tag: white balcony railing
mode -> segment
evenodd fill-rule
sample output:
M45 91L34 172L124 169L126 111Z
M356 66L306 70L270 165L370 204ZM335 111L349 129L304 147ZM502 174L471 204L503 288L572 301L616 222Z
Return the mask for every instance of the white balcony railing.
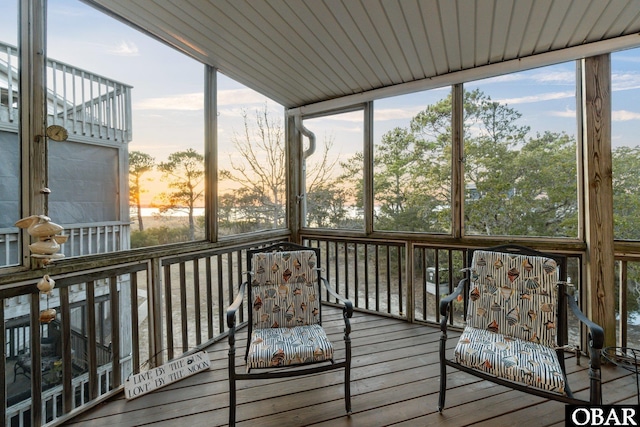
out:
M113 252L130 249L130 222L111 221L107 222L80 224L64 224L64 230L62 234L69 236L67 242L62 245L61 251L66 257L99 254ZM0 266L17 265L19 258L18 240L21 231L15 227L9 228L0 228Z
M52 388L43 392L41 403L43 416L47 422L57 419L64 414L58 411L62 406L62 400L64 396L62 385ZM5 416L6 425L28 425L30 421L30 415L32 399L28 398L14 405L8 407ZM74 404L76 408L81 407L87 403L89 394L88 390L89 384L89 374L86 373L72 379L72 388L75 399ZM101 366L97 370L98 385L99 389L107 390L111 388L110 380L110 376L112 369L112 364Z
M116 81L53 59L47 59L47 101L48 123L62 125L69 131L70 137L78 139L89 138L105 141L125 143L131 141L131 86ZM0 41L0 128L17 128L19 96L17 48Z
M69 236L67 242L62 245L62 251L66 257L106 253L130 249L130 223L113 221L115 222L109 222L63 225L65 229L62 233Z

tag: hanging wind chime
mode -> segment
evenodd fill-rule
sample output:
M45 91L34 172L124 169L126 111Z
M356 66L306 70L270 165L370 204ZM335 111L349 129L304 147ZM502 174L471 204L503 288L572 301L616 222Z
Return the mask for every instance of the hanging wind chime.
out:
M26 228L29 235L37 239L34 243L30 244L31 257L39 261L42 268L56 259L64 258L64 254L58 253L60 250L60 245L67 241L68 237L59 233L63 231L63 227L55 223L51 222L50 218L44 215L32 215L16 222L16 226L22 228ZM37 282L37 287L41 295L46 294L47 308L40 312L40 323L48 323L55 319L57 313L55 309L49 307L49 299L51 292L55 286L55 282L47 273Z
M47 196L52 192L49 188L44 187L39 190L44 198L44 215L32 215L28 217L20 219L15 225L20 228L25 228L30 236L37 240L29 245L32 258L36 260L39 267L45 267L50 263L57 259L64 258L64 254L59 253L60 249L60 245L67 241L68 236L60 234L65 228L55 223L47 216L48 212ZM56 315L56 309L49 307L49 299L51 292L55 286L55 281L46 273L37 284L40 294L46 295L47 302L46 309L40 312L40 323L48 323L55 319ZM47 127L45 133L47 139L51 139L59 142L66 141L68 137L68 131L62 126L54 124ZM48 182L48 171L45 165L45 182Z
M40 294L46 295L47 307L46 309L41 311L39 319L41 323L49 323L55 319L57 313L54 308L49 308L49 298L51 293L55 286L55 282L49 275L45 274L40 280L37 285L38 290L39 288Z

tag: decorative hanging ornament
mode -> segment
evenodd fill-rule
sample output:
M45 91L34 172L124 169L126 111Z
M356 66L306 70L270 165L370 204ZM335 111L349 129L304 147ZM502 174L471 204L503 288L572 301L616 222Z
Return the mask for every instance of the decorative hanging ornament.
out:
M54 289L55 285L55 280L53 280L49 275L45 275L37 282L37 287L41 293L46 294L48 294Z
M55 288L55 282L49 275L45 275L37 282L37 287L42 294L46 295L46 301L47 309L41 311L40 314L39 319L41 323L49 323L55 319L57 314L56 310L52 308L49 308L49 299L51 291Z
M15 223L16 226L27 230L28 234L37 240L28 246L33 256L31 257L40 261L40 267L44 266L56 259L63 258L65 254L60 254L60 245L67 241L68 236L60 234L64 229L62 226L52 222L48 216L44 215L33 215L21 219Z
M56 310L52 308L47 308L49 309L42 310L40 313L40 318L39 318L41 323L49 323L55 319L57 314Z

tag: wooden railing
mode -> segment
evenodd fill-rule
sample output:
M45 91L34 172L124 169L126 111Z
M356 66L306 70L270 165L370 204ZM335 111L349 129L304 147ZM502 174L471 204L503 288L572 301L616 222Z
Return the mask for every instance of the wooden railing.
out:
M353 301L355 308L395 317L400 317L412 322L424 322L435 325L439 322L438 302L445 290L452 291L462 277L461 273L466 257L466 248L462 249L407 241L353 239L348 237L318 237L314 235L304 239L307 244L321 248L324 261L323 274ZM629 251L616 255L617 281L610 285L616 289L618 303L617 346L640 346L640 256ZM583 276L581 269L583 253L576 251L565 251L568 258L568 280L577 288L580 301L587 296L582 284ZM579 347L584 332L572 328L575 324L569 319L569 342ZM456 326L464 326L464 299L458 303L452 319Z
M4 333L5 347L15 349L21 346L18 352L31 357L30 366L40 366L42 360L40 346L44 328L50 326L41 324L39 318L41 310L54 307L58 314L57 321L60 339L59 361L45 370L31 369L25 378L9 375L17 361L15 355L5 357L0 361L5 374L0 381L0 385L7 391L7 400L0 402L6 425L39 425L61 419L73 410L112 394L121 386L123 377L138 371L140 355L149 353L141 347L140 342L147 332L138 333L138 282L145 286L149 263L135 263L128 265L121 265L56 277L56 287L50 295L38 294L35 282L25 283L19 290L20 294L15 297L16 289L0 289L2 323L4 331L17 329L9 326L15 307L29 307L27 331L20 334ZM28 340L21 340L18 346L5 341L26 336ZM106 347L99 342L101 336L107 336L111 345ZM30 302L24 305L15 302L26 295ZM99 300L106 300L107 309L102 311ZM83 334L82 339L78 339L78 334Z
M112 142L123 143L131 141L131 86L116 81L53 59L47 59L47 103L48 125L57 124L66 127L71 137L76 139L89 138ZM13 125L17 128L19 91L17 67L18 63L17 48L0 41L0 81L6 81L6 87L0 86L0 124Z
M616 271L617 279L615 285L618 297L617 320L617 345L624 347L631 347L635 348L640 347L640 280L637 279L640 274L640 261L637 257L619 256L616 263Z
M352 301L356 309L373 312L382 315L404 319L410 322L422 322L435 326L439 324L438 304L441 297L451 292L463 277L461 271L466 265L466 256L468 248L453 248L449 246L399 240L357 239L346 237L318 237L314 235L303 238L306 244L320 248L323 261L322 274L344 295ZM581 253L568 253L568 274L577 289L581 289L580 280ZM453 326L464 327L464 315L467 295L463 295L461 300L456 303L451 321ZM569 340L572 345L580 346L584 336L575 322L570 322Z
M42 424L56 421L65 414L59 412L62 407L64 394L61 386L48 389L42 393L42 413L45 417ZM31 399L26 399L9 407L5 417L7 421L7 425L16 425L27 426L31 424L31 415L32 403ZM88 399L89 375L86 373L72 379L71 386L77 407L81 407L89 403ZM110 389L111 367L109 364L98 368L97 376L99 389ZM15 424L9 424L10 419Z
M60 383L51 384L44 381L45 373L34 370L26 388L23 383L17 396L12 375L4 375L0 380L0 387L8 387L7 402L0 402L6 425L38 425L46 422L54 425L64 422L70 412L104 399L121 390L128 376L202 348L226 335L225 309L232 301L246 270L246 250L257 245L268 244L273 240L173 255L140 257L133 262L51 276L57 281L53 293L47 296L37 293L36 280L26 282L18 288L0 288L0 295L3 330L8 331L12 310L19 306L30 321L21 333L5 333L5 347L15 349L0 361L5 373L11 372L18 352L31 355L31 366L37 366L41 363L39 351L29 351L40 346L41 326L38 313L45 308L55 308L58 313L63 345L60 366ZM16 346L10 340L19 339L21 344ZM240 314L240 321L246 317L246 311Z
M320 239L315 238L304 240L306 245L321 248L321 274L330 281L339 293L352 301L355 307L363 310L381 313L396 317L407 318L405 297L407 289L406 266L406 245L402 242L330 238Z
M11 329L9 311L19 299L28 308L29 330L5 335L5 347L12 349L1 362L5 372L9 372L20 348L7 341L18 340L32 348L39 346L41 331L38 315L41 308L52 307L58 310L64 343L59 384L43 387L43 373L34 371L29 383L29 394L17 400L8 394L9 407L0 407L6 415L5 424L34 425L45 422L55 425L68 420L70 413L105 399L119 392L128 376L203 348L226 336L225 309L232 301L239 285L245 278L247 249L272 243L283 238L265 238L224 245L185 246L190 252L159 248L156 255L137 251L113 255L121 261L95 268L91 262L85 263L85 269L52 276L56 281L56 290L48 297L36 293L35 279L10 287L0 289L2 318L5 332ZM443 293L450 291L461 277L459 270L464 266L467 249L407 240L385 240L309 235L303 237L303 243L321 248L321 271L340 293L352 299L355 309L426 324L437 324L437 302ZM569 274L573 283L581 290L581 252L564 251L569 257ZM463 326L463 300L451 320L454 326ZM0 380L0 385L11 393L10 374ZM581 331L575 329L570 335L579 346ZM32 366L39 366L38 352L32 352ZM247 303L240 315L241 322L246 318ZM621 268L630 269L628 260Z

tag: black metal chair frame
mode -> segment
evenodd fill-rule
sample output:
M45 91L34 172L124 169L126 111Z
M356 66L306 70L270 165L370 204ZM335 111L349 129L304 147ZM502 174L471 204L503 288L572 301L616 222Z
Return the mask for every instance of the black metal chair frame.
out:
M62 360L61 347L61 337L59 333L54 330L50 336L44 337L41 338L41 345L39 349L41 356L41 372L44 375L53 369L54 363ZM31 360L31 352L27 350L24 354L20 354L17 358L14 365L14 378L13 382L15 383L18 375L22 375L29 379L31 378L32 371ZM51 326L55 323L53 323L48 326Z
M252 300L252 261L254 254L268 252L308 250L314 250L318 264L320 266L320 249L309 247L287 242L281 242L270 246L247 251L248 279L240 285L238 293L232 304L227 310L228 339L229 343L228 363L230 390L229 426L235 425L236 413L236 382L242 380L272 379L301 376L335 370L344 369L344 382L345 404L347 414L351 414L350 371L351 367L351 340L350 336L351 328L349 319L353 316L353 308L352 303L334 291L327 280L318 273L317 294L321 298L323 285L326 289L327 295L341 303L344 322L345 359L338 362L333 360L294 365L244 373L236 373L236 355L235 338L237 330L241 325L236 325L236 315L242 304L246 294L249 305ZM252 309L248 309L247 343L245 353L245 362L248 354L253 327ZM322 302L319 306L319 322L322 323Z
M587 404L598 405L602 403L601 378L601 352L604 340L604 333L601 327L587 318L581 311L577 304L573 293L574 287L566 284L567 272L567 257L560 255L540 252L523 246L513 245L502 245L485 249L489 251L547 257L555 260L559 268L559 277L557 299L558 306L557 313L558 342L555 350L563 373L566 385L566 395L550 392L540 389L530 387L524 384L501 378L466 366L446 357L447 332L448 324L452 315L452 302L463 292L468 296L470 280L470 267L465 268L468 274L466 278L462 279L451 294L441 299L439 308L441 317L440 323L441 335L439 351L440 355L440 389L438 405L439 412L443 411L445 405L447 365L488 381L530 394L570 404ZM588 344L590 392L588 400L579 399L573 396L567 378L564 360L564 352L568 342L567 305L579 321L587 327L588 331L587 340ZM471 266L473 251L469 250L467 254L467 266ZM465 299L464 313L467 314L467 300ZM577 354L579 364L579 348Z
M31 378L32 369L31 366L31 353L25 353L27 354L20 355L15 362L14 367L14 378L13 382L15 383L18 375L22 375L29 379ZM41 371L43 376L53 368L54 364L63 358L59 355L44 355L40 357L42 366ZM53 341L44 337L41 342L46 343L53 343Z

